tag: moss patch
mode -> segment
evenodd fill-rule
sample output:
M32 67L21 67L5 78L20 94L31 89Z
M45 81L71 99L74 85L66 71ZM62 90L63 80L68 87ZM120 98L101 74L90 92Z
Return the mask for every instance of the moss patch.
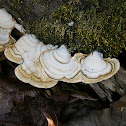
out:
M80 1L72 1L68 3L66 3L59 7L56 11L52 13L47 17L48 16L42 16L44 17L41 21L41 23L34 22L34 26L33 30L29 30L31 31L39 37L39 39L43 40L45 43L58 44L58 45L65 44L69 47L70 51L74 53L77 52L89 53L94 50L97 50L103 53L104 53L105 57L111 56L115 57L118 56L121 52L123 47L124 48L125 48L126 36L126 15L125 17L126 9L126 5L125 1L121 0L99 1L101 2L92 0L90 1L85 1L85 4ZM74 22L73 26L68 26L69 21L70 22L72 21Z
M36 34L38 38L47 44L49 43L54 45L58 45L65 44L73 54L77 52L89 53L94 50L97 50L103 53L105 57L116 57L122 52L122 48L126 48L125 44L126 40L126 4L125 0L100 0L102 1L96 0L72 0L68 1L54 0L46 0L48 1L42 0L43 1L37 0L33 0L29 1L29 0L24 1L19 0L14 2L15 1L7 0L10 2L9 6L13 9L12 13L15 18L20 16L23 21L23 24L27 31L27 32L31 33ZM69 26L68 23L72 21L74 22L73 26ZM6 6L1 6L6 8L8 3L5 3ZM18 9L18 12L14 11ZM40 11L38 8L39 5Z

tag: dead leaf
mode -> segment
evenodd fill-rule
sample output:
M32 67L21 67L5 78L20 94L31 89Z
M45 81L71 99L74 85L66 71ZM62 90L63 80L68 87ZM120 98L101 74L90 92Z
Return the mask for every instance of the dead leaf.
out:
M6 90L0 89L0 114L2 114L2 115L6 113L10 112L13 106L13 101L10 95L8 95L10 94L5 91Z
M44 115L48 122L48 126L56 126L53 121L49 114L43 111L42 110L43 115Z
M51 126L59 126L59 123L56 115L54 110L52 109L53 108L47 105L45 106L44 107L40 109L42 114L44 115L48 122L48 125Z
M4 76L0 76L0 121L4 121L4 123L8 122L8 121L13 124L13 123L17 124L15 123L21 122L22 124L26 124L24 123L23 123L22 118L25 122L25 120L29 122L33 122L33 120L28 119L31 118L31 114L27 104L26 103L27 100L31 104L32 102L28 100L29 99L31 98L33 102L33 98L36 98L39 94L39 89L35 88L32 86L28 84L26 84L20 81L15 77ZM40 101L37 99L36 99L36 101ZM37 102L36 102L36 104L40 104ZM38 110L39 109L35 110L38 111ZM36 115L39 116L41 115ZM24 99L28 99L26 100Z
M64 92L59 92L61 93L56 93L50 97L52 98L48 99L50 100L49 103L49 104L55 112L58 118L60 116L62 108L67 104L69 96L69 94Z

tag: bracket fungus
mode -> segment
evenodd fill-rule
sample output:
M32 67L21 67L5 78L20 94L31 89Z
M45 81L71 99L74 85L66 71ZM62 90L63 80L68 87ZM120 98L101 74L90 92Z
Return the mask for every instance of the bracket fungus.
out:
M64 45L61 45L59 48L54 50L48 51L45 52L40 55L40 59L39 61L40 65L39 65L38 69L40 73L39 73L43 81L49 80L49 81L53 80L66 81L67 83L67 79L70 83L70 79L72 83L76 82L79 80L74 80L75 76L79 73L80 69L81 68L79 63L71 58L71 56L67 49Z
M15 71L15 75L16 75L18 79L26 83L28 83L36 87L41 88L48 88L52 87L57 84L57 81L43 81L40 76L38 71L37 68L39 64L39 57L41 53L47 50L51 50L52 49L57 48L57 46L47 45L43 45L43 43L39 43L38 45L31 50L26 53L25 52L22 56L23 60L23 63L16 67Z
M0 9L0 52L4 51L6 47L10 44L15 42L15 40L11 35L11 31L15 28L20 31L20 32L25 33L25 31L23 27L21 26L23 25L17 24L17 23L13 17L8 13L7 12L6 10L2 9Z
M3 51L5 49L4 53L7 59L15 63L20 64L16 67L15 72L15 74L19 80L32 85L39 88L50 88L54 86L60 81L71 83L83 82L86 83L95 83L107 79L111 77L118 72L119 68L120 68L120 64L118 60L114 58L103 58L103 54L97 51L95 51L88 55L87 54L77 53L72 57L68 50L67 49L64 45L62 45L58 48L55 46L49 45L45 45L44 43L37 39L35 35L31 34L25 34L24 35L25 31L22 26L23 25L18 24L13 17L9 14L4 9L0 9L0 19L1 17L0 24L0 51ZM11 31L15 28L22 33L23 33L23 36L18 39L17 42L11 35ZM8 44L13 43L13 46Z
M0 9L0 52L4 51L4 50L9 43L10 43L10 38L12 41L12 38L10 36L11 32L14 27L14 26L16 23L16 22L9 13L7 13L4 9Z
M92 83L101 82L99 81L105 80L111 77L118 72L119 68L120 68L120 64L118 60L114 58L110 59L112 58L109 58L103 59L103 54L97 51L92 52L90 55L85 56L87 55L83 55L86 57L81 59L81 64L82 78L82 82L87 83Z
M13 29L15 24L16 24L16 22L8 12L7 14L7 11L3 9L0 9L0 18L1 16L0 25L1 28L9 29Z
M81 62L82 66L82 73L88 77L89 78L97 78L101 75L103 75L107 74L111 72L111 67L110 63L104 61L103 58L103 54L97 51L92 52L89 56L87 56L84 60L83 58Z
M37 39L36 40L36 36L32 34L26 34L20 38L17 42L12 45L10 45L6 48L4 53L7 59L18 64L22 63L23 61L22 55L26 53L37 46L38 45L40 41ZM43 42L42 45L44 45Z

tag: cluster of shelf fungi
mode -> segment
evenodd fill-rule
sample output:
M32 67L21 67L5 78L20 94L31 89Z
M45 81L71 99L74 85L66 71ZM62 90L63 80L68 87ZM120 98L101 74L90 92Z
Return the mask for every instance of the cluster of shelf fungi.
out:
M88 83L98 95L101 99L106 98L107 98L112 102L113 100L112 95L113 97L113 92L115 92L120 95L122 96L125 92L126 86L125 87L126 79L125 81L126 72L121 66L120 68L120 64L118 60L114 58L103 58L103 54L95 50L95 51L90 54L77 53L72 57L70 53L67 49L65 45L61 45L60 47L51 45L50 44L46 45L44 43L37 39L35 35L31 34L27 34L22 26L16 22L16 21L6 10L2 9L0 9L0 19L1 17L0 24L0 52L4 52L5 57L9 60L15 63L20 64L16 67L15 72L15 74L19 80L20 80L25 83L28 83L36 87L41 88L50 88L54 86L60 81L66 82L70 84L71 83L77 83L81 82L86 84ZM19 32L23 34L17 41L12 37L11 32L15 27Z

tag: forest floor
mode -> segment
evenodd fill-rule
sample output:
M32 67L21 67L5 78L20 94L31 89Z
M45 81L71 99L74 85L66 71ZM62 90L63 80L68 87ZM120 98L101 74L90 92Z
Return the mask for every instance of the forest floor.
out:
M54 87L50 89L40 89L19 81L14 74L14 70L17 64L12 63L6 59L2 53L0 53L1 57L0 66L0 126L16 126L20 125L25 126L47 126L45 125L54 126L84 126L88 125L93 126L126 126L126 93L124 90L123 96L119 95L116 91L111 93L111 98L112 100L111 103L107 96L103 98L100 98L97 93L90 85L82 83L72 84L60 82ZM126 73L125 69L121 68L120 73L124 72L122 76ZM126 82L124 80L123 84L125 87ZM97 83L93 85L99 85ZM121 80L123 81L122 77ZM118 77L118 72L117 75Z

